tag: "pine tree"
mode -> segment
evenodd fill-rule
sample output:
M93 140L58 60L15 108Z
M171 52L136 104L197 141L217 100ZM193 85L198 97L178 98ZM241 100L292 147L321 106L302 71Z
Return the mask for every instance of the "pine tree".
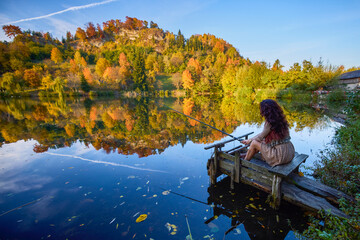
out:
M138 89L142 91L147 91L148 89L148 85L146 79L145 66L144 53L142 49L137 49L135 53L135 57L133 65L133 73L132 75L135 86L135 89Z

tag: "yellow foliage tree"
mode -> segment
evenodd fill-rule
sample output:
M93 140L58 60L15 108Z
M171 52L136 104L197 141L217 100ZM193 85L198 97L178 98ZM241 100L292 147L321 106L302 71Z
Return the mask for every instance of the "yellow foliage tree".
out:
M102 76L104 73L106 69L106 68L110 67L110 64L108 60L104 58L100 58L97 62L95 68L96 73L100 76Z
M59 49L55 47L55 48L52 49L51 54L51 60L55 63L57 64L62 62L63 61L63 57L62 54Z

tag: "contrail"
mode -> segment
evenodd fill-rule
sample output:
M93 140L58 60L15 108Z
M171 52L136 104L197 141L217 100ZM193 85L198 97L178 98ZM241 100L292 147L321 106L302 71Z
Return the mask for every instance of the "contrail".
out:
M128 168L137 170L154 172L165 173L169 173L165 171L151 169L143 168L136 167L128 165L120 164L112 162L101 161L99 160L94 160L83 158L78 156L62 154L52 153L45 152L46 154L59 156L68 157L79 159L81 160L90 162L94 163L105 164L115 166Z
M41 16L29 18L19 20L11 22L1 24L1 25L5 25L17 23L28 21L36 20L50 17L56 15L64 13L70 11L74 11L83 9L97 6L105 4L116 1L117 0L108 0L104 1L80 6L69 7L69 8L56 12Z

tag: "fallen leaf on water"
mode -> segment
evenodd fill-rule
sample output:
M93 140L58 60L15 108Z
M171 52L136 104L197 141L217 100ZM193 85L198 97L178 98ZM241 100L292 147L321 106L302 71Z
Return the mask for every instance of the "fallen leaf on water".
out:
M302 177L304 176L304 173L303 172L299 172L298 175Z
M237 228L234 229L235 233L233 234L237 235L240 235L241 234L241 230Z
M153 196L154 198L158 196L156 195L155 193Z
M177 226L173 224L167 223L165 225L166 229L167 228L171 235L175 235L177 232Z
M116 229L118 229L119 224L117 222Z
M249 206L257 210L256 206L254 204L250 203Z
M170 194L170 192L166 190L166 191L161 192L163 193L161 194L166 195Z
M110 222L109 224L112 224L115 220L117 218L113 218Z
M79 226L84 226L84 224L80 224Z
M136 213L132 216L135 217L139 214L141 213L139 212Z
M136 191L143 189L141 187L137 187Z
M142 222L143 221L147 218L147 214L142 214L136 219L136 223Z

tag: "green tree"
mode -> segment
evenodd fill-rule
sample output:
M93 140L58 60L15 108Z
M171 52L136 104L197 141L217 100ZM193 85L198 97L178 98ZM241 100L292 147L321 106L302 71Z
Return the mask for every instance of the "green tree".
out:
M8 73L4 73L2 77L0 79L0 84L1 88L10 93L14 93L19 92L22 90L20 81L19 81L15 78L13 73L7 72Z
M179 30L177 35L176 38L176 44L177 48L182 49L184 48L185 44L185 39L180 30Z
M137 49L135 53L135 58L133 64L133 70L132 77L134 82L135 88L136 89L138 89L142 91L147 91L149 86L148 85L146 77L145 68L145 66L144 53L142 49Z

